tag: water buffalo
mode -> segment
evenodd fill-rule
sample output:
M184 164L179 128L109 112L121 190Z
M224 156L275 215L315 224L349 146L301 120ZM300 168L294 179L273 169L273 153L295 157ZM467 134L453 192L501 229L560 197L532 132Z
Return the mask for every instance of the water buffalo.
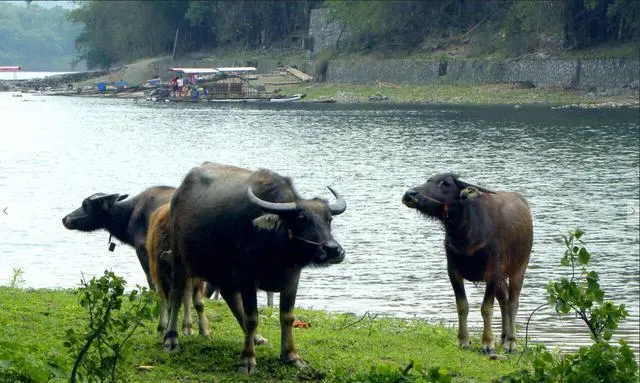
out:
M154 186L147 189L132 198L127 199L128 195L96 193L84 199L80 207L63 218L62 223L68 229L89 232L104 229L121 241L135 248L140 263L146 276L150 289L154 289L154 285L149 272L148 254L146 248L146 240L151 214L159 207L169 202L176 188L167 186Z
M170 247L170 208L167 202L151 214L146 244L149 261L150 274L160 297L160 312L158 328L159 333L164 334L168 320L168 312L170 305L169 299L171 291L173 264L172 253ZM188 288L185 288L183 299L183 320L182 325L184 334L193 335L192 322L189 303L191 299L198 315L199 333L205 336L209 335L209 325L204 310L203 296L206 283L200 279L195 278L187 281Z
M337 192L329 188L337 200L332 203L319 198L302 199L294 189L291 179L265 169L253 171L236 167L205 162L189 171L171 200L172 249L175 255L174 289L181 292L185 286L183 275L201 277L220 289L221 294L243 329L245 337L240 370L251 374L256 368L254 341L258 321L256 293L257 289L280 292L281 361L303 368L305 364L295 349L292 332L293 312L301 270L307 266L325 266L342 262L346 253L331 234L331 218L346 211L346 202ZM180 305L179 293L173 296L169 328L165 338L165 349L170 350L178 348L177 315Z
M498 298L502 319L502 331L501 338L505 351L510 352L516 349L515 319L519 303L519 298L532 247L533 237L532 219L527 201L520 194L512 192L495 192L461 181L456 174L446 173L432 176L426 183L406 191L402 201L407 207L415 209L427 217L440 222L444 225L448 275L454 291L459 321L458 344L464 348L470 345L467 326L468 306L464 286L464 279L475 282L483 281L487 284L481 309L484 325L482 339L482 351L491 354L495 353L491 324L493 312L494 296Z

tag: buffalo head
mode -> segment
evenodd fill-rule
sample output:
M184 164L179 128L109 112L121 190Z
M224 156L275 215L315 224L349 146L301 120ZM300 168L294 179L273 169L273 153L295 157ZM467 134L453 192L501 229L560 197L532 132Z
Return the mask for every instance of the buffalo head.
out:
M295 202L277 203L265 201L256 196L249 186L248 193L250 201L261 208L266 213L253 220L253 225L260 230L267 230L285 236L299 258L296 262L304 265L325 266L342 262L345 256L345 251L333 237L331 233L331 224L332 216L342 214L346 209L346 203L343 197L330 187L328 188L336 198L335 203L329 203L325 200L317 198L309 200L299 200Z
M106 222L109 218L109 211L114 204L118 201L125 199L128 195L96 193L84 199L81 206L63 218L62 223L68 230L93 231L104 227Z
M402 201L407 207L415 209L429 217L440 219L445 216L447 207L451 206L465 199L472 199L476 198L483 193L494 193L485 188L467 183L459 179L456 174L448 173L441 173L431 177L423 184L415 187L405 192Z

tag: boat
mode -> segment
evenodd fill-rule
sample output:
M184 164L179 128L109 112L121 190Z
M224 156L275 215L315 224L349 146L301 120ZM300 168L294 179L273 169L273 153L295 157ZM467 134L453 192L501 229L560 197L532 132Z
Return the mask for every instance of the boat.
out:
M207 68L186 68L172 67L167 69L176 73L184 82L178 96L174 95L175 90L165 97L160 97L153 95L147 99L154 101L184 102L188 103L201 102L227 103L252 102L270 102L283 103L299 101L304 98L306 94L297 94L290 96L266 92L264 86L251 86L250 81L257 77L249 74L256 71L256 67L229 67Z

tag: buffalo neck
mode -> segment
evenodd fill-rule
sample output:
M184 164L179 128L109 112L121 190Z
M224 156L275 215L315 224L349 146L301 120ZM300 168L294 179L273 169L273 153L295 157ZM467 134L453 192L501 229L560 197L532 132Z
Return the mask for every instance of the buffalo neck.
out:
M109 211L108 218L105 227L108 232L119 240L126 244L133 245L133 238L129 235L128 230L129 225L134 209L134 204L130 201L125 201L121 202L116 202Z
M449 242L452 246L462 251L466 251L481 245L495 236L494 227L488 210L486 201L478 199L470 201L460 202L450 205L448 216L443 219L446 235Z
M469 240L467 231L465 227L465 221L464 212L459 203L455 203L448 205L447 214L442 220L447 238L452 242L460 245L465 244Z

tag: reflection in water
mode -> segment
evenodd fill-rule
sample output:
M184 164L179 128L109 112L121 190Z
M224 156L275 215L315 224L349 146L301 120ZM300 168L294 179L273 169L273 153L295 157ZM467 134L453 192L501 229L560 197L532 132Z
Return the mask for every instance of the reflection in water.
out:
M94 275L109 267L133 284L144 284L144 276L132 249L123 245L108 253L106 232L84 234L65 230L59 220L93 192L136 193L149 186L159 184L178 185L188 169L206 160L253 168L264 167L291 176L303 196L330 198L325 185L333 186L346 197L349 209L333 221L335 235L347 251L345 263L324 269L312 269L304 271L297 302L300 306L361 314L366 311L384 314L419 318L456 325L455 303L446 273L441 228L401 204L403 191L425 181L430 175L445 171L457 171L463 179L493 188L522 192L531 204L534 221L534 245L518 316L521 337L528 314L545 300L547 282L565 275L558 262L564 250L560 235L578 226L586 230L585 239L594 256L592 267L599 272L608 298L627 305L631 316L623 323L620 335L638 349L639 249L638 224L639 174L638 111L555 111L547 108L453 107L380 107L324 105L255 106L243 105L212 106L134 103L128 100L50 98L28 104L0 93L0 113L13 123L0 127L0 202L9 208L10 216L0 217L0 230L3 234L1 284L7 285L13 267L24 268L26 284L33 287L75 287L82 274ZM577 320L556 317L549 308L535 314L528 331L532 339L570 348L589 343L587 331ZM484 287L466 283L471 308L470 325L481 327L480 305ZM499 310L495 310L494 324L499 333Z

